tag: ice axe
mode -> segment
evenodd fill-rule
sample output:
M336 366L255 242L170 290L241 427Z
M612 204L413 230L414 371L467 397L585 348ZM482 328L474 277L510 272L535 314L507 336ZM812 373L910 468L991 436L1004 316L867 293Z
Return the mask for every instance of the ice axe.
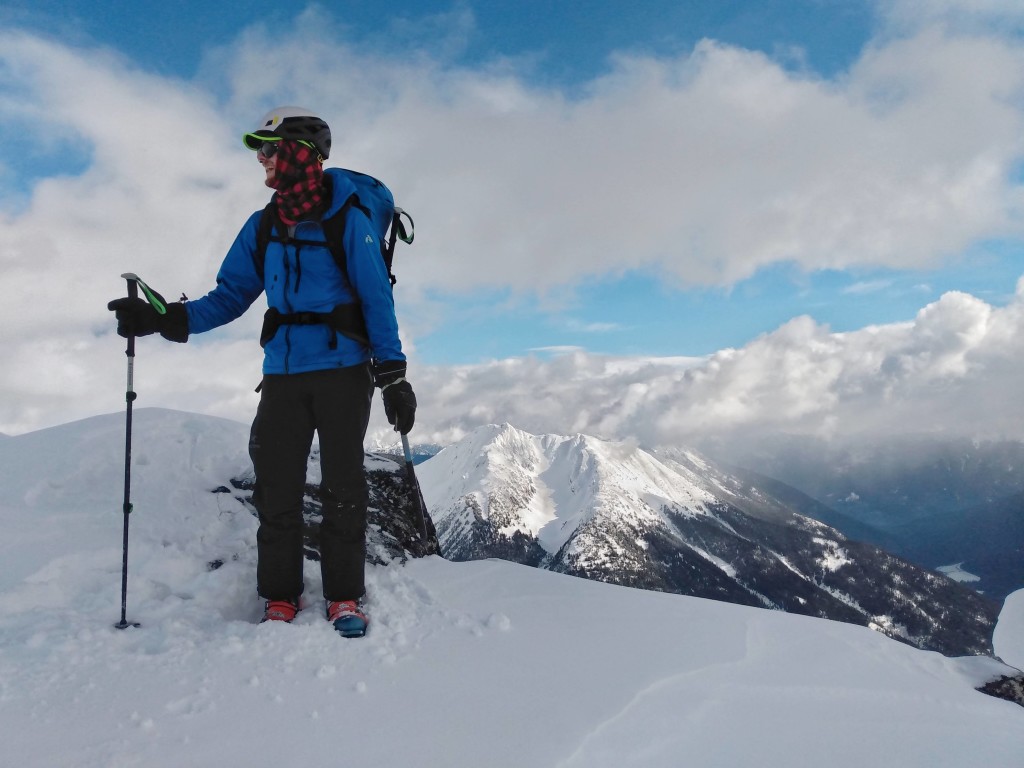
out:
M428 513L425 501L415 473L409 442L406 434L401 434L404 457L408 479L413 492L414 499L413 499L418 511L420 524L420 533L424 542L428 541Z

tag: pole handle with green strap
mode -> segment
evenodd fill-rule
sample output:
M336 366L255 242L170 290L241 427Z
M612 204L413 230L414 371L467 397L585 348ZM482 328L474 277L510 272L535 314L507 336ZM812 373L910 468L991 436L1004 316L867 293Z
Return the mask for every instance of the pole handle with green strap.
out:
M140 278L135 273L124 273L121 275L128 283L129 298L138 298L138 290L141 290L147 301L159 314L163 315L167 313L167 307L156 293Z

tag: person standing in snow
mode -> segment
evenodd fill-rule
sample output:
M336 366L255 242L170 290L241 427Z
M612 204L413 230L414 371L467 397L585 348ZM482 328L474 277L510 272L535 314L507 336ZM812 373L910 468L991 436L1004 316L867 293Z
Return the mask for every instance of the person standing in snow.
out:
M116 314L120 336L159 334L178 343L239 318L264 291L269 305L261 341L265 348L261 397L248 445L256 476L253 500L259 515L257 588L266 605L263 621L293 621L300 607L303 584L303 495L308 457L315 431L319 437L322 472L321 566L327 619L346 638L365 635L368 620L363 602L368 491L363 471L363 442L369 419L374 384L381 389L388 421L403 435L412 430L417 400L408 381L389 279L370 220L357 206L347 208L343 241L348 275L342 273L328 249L321 221L339 212L355 191L351 181L335 170L321 167L331 150L331 133L327 123L303 107L280 107L270 111L243 140L264 168L266 186L272 188L280 235L267 244L262 271L257 264L257 236L263 209L249 217L229 250L216 277L217 286L201 299L168 305L163 315L142 298L118 298L107 305ZM350 323L354 311L359 332L352 334L336 317Z

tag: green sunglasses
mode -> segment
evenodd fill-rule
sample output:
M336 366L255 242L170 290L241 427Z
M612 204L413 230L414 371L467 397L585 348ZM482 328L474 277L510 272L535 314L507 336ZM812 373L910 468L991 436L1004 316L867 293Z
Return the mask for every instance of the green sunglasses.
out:
M257 153L267 159L271 158L277 153L281 139L278 137L266 137L259 146L254 148ZM316 151L316 147L311 142L304 140L298 140L298 143Z

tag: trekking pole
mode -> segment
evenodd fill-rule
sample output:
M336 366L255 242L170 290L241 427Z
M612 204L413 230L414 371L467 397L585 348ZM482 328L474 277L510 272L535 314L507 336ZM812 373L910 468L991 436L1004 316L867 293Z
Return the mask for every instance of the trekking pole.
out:
M129 516L132 510L130 499L131 446L132 430L132 409L136 394L133 388L133 375L135 351L135 334L127 336L127 347L126 351L127 361L126 419L125 456L123 511L123 548L120 622L113 626L119 629L141 626L136 622L128 622L126 618L128 557ZM131 273L126 273L121 276L126 279L129 298L138 298L138 277Z
M420 533L425 543L428 539L428 514L425 501L417 478L415 474L411 452L408 440L406 434L401 434L404 456L408 478L413 491L414 501L418 509L420 524Z

